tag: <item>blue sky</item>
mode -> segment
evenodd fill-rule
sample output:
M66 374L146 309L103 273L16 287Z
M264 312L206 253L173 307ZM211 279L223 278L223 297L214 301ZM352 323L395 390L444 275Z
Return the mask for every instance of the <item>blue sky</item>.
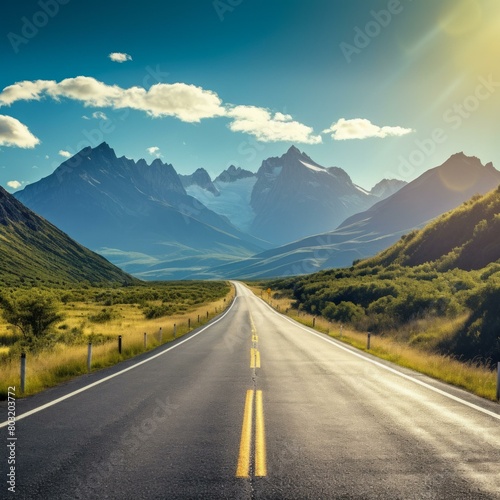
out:
M386 176L411 180L459 150L500 167L500 151L496 144L500 103L500 3L496 0L310 0L186 0L182 2L144 1L136 3L87 0L29 0L7 3L0 21L0 184L12 192L51 173L68 155L106 140L120 156L151 161L158 155L184 174L203 166L214 176L232 164L256 171L264 158L281 155L293 144L324 166L342 166L362 187L369 188Z

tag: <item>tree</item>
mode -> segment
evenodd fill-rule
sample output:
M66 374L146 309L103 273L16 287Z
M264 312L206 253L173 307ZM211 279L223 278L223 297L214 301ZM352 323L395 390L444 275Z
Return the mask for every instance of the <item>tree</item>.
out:
M5 320L20 330L25 340L32 344L37 344L49 334L53 325L62 319L62 315L58 312L56 303L53 297L46 293L41 291L20 294L11 299L0 295L0 304L2 307L2 315Z

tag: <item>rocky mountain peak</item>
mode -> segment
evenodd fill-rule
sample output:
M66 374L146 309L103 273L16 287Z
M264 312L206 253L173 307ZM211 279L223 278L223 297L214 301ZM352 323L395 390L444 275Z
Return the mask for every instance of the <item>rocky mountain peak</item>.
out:
M115 152L106 142L103 142L94 148L89 148L87 155L94 159L105 159L109 161L113 161L117 159ZM87 148L81 152L84 153L86 152Z
M210 192L216 196L219 196L220 193L214 185L208 172L203 168L198 168L193 174L189 175L179 175L182 184L185 189L191 186L195 185L200 187Z
M230 165L227 169L222 172L219 176L217 176L214 182L224 182L228 183L230 182L234 182L240 179L252 177L255 177L255 175L252 171L245 170L240 167L235 167L234 165Z
M304 154L295 146L293 145L287 150L286 154L289 155L300 155Z
M407 182L402 180L394 179L384 179L379 182L370 190L370 194L374 195L381 199L386 198L396 192L407 184Z

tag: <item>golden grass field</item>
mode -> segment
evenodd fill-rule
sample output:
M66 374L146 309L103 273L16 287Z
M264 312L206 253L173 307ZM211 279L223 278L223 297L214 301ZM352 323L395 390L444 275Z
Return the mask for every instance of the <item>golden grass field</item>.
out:
M80 329L88 339L100 334L109 337L108 341L92 346L92 371L107 367L173 340L175 324L177 337L184 335L189 331L207 322L229 306L234 296L233 287L225 297L218 300L187 308L185 312L155 319L145 319L143 311L137 304L121 304L103 308L102 304L83 302L72 302L65 305L62 309L65 318L56 326L56 330L70 331L74 328ZM51 349L27 355L27 370L25 395L31 395L87 372L87 364L88 344L69 345L58 341ZM17 357L13 359L2 356L0 360L0 398L5 397L9 386L14 386L18 388L16 392L20 396L20 362ZM101 323L97 323L88 319L101 313L103 309L113 311L114 319ZM13 328L0 320L0 337L8 340L14 333ZM118 335L122 335L122 355L118 353ZM1 347L0 353L8 354L9 345ZM147 333L147 346L144 348L144 333ZM162 331L162 339L160 343L160 327ZM189 320L191 328L187 328Z

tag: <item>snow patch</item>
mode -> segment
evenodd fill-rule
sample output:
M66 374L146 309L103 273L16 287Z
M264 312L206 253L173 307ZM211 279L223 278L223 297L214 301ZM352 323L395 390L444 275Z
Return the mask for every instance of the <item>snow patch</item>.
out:
M244 231L248 231L256 215L250 205L251 193L257 180L256 176L237 180L233 182L225 182L217 181L213 183L221 195L216 197L210 192L196 185L189 186L186 190L187 194L197 199L208 208L219 214L227 217L234 226Z
M371 194L370 192L355 184L354 183L354 187L358 190L365 194L369 195Z
M102 184L98 180L90 176L86 173L85 173L81 175L80 174L80 178L95 187L96 187L96 185Z
M319 172L325 172L326 170L324 168L318 167L314 165L307 163L301 160L299 160L304 166L311 170Z

